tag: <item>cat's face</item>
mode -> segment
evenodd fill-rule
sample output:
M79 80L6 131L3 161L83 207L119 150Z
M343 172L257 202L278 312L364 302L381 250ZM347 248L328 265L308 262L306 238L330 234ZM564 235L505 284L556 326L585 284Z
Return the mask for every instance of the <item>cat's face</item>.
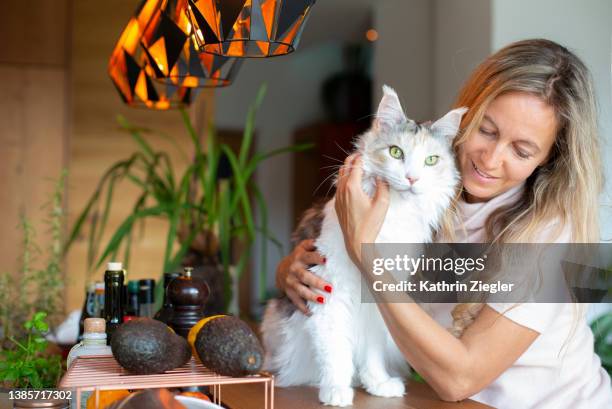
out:
M458 129L461 117L466 109L455 109L433 124L419 125L405 117L396 94L390 87L383 87L384 93L372 128L360 138L357 144L358 149L362 155L365 176L379 177L388 183L391 189L404 194L419 194L439 192L454 188L458 181L458 174L451 146L452 140Z
M430 130L423 126L419 127L413 126L392 132L374 132L378 134L372 137L370 143L364 144L363 158L367 172L379 177L386 181L392 189L400 192L423 193L428 186L434 185L437 181L452 180L456 172L454 159L448 141L444 138L433 136Z

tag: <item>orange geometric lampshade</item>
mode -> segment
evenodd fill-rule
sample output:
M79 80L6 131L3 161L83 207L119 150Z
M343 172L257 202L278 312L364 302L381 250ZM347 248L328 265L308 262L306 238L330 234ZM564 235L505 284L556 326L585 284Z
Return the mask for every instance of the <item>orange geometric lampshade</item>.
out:
M141 44L146 28L153 18L160 16L160 6L167 0L144 0L142 2L122 33L111 55L108 67L108 71L112 81L116 87L125 103L131 106L141 106L156 109L164 109L189 105L197 96L198 88L189 87L180 82L176 83L169 81L155 81L156 75L155 69L150 63L147 55Z
M241 60L199 52L196 47L195 36L186 12L187 0L165 0L158 12L154 14L144 33L141 43L157 79L175 86L200 87L218 87L230 85L241 64Z
M268 57L282 55L293 52L297 47L306 22L315 0L189 0L188 13L195 32L195 39L200 50L209 53L231 57Z

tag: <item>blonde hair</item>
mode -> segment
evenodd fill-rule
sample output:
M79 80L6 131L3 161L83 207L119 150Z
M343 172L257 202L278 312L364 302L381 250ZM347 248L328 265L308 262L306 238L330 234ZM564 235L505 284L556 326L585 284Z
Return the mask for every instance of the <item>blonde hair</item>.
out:
M462 120L460 131L453 144L455 153L473 131L478 129L488 106L496 97L509 92L523 92L537 96L553 108L556 114L557 132L555 141L546 163L539 167L527 178L522 196L516 203L496 209L487 219L485 225L487 240L494 243L526 243L543 240L537 236L545 226L557 222L557 228L547 240L555 241L565 225L570 225L572 241L580 243L599 242L598 203L603 184L594 89L589 71L579 58L563 46L551 41L542 39L533 39L512 43L489 57L477 67L462 89L456 102L455 107L466 106L470 108ZM454 312L453 332L459 334L470 324L483 306L460 304Z

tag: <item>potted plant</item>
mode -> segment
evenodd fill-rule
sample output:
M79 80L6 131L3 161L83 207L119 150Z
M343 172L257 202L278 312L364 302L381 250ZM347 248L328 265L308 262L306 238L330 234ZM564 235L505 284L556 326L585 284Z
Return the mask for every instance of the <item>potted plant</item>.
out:
M66 172L65 170L56 184L50 201L44 206L47 210L46 224L50 227L51 240L47 248L47 258L42 268L37 268L38 259L42 252L35 240L35 231L30 221L24 216L21 220L20 226L24 234L20 273L12 276L7 273L0 275L0 379L5 388L55 388L63 371L63 363L59 351L52 351L45 337L52 327L59 322L63 314L63 279L61 274L62 242L62 226L64 218L63 195ZM66 400L51 400L40 397L15 395L15 406L21 407L20 399L30 407L65 407Z
M146 134L153 131L131 125L123 116L118 119L122 128L129 133L138 146L138 150L128 158L116 162L105 172L85 208L78 217L70 235L67 249L83 230L85 225L89 224L88 257L90 268L97 268L110 258L117 259L122 249L124 265L129 265L131 244L136 224L152 217L165 218L169 224L165 242L162 272L174 271L189 254L189 260L194 260L193 253L198 253L196 259L205 264L209 277L222 276L223 308L226 312L231 296L232 281L239 279L249 260L251 244L258 233L267 240L275 241L267 230L267 208L264 198L254 180L254 172L262 161L279 154L307 149L310 145L291 146L264 153L253 153L252 145L256 112L263 100L266 90L265 84L260 89L248 112L243 135L238 153L217 140L214 129L211 125L204 146L194 129L187 113L182 109L180 113L193 146L194 158L179 178L174 178L176 173L167 152L155 150L146 140ZM117 228L108 242L102 245L101 241L112 206L112 197L118 182L124 180L134 185L141 191L133 205L131 214ZM258 280L260 294L265 298L265 259L264 255ZM238 257L232 257L232 246L236 240L241 241L244 249ZM260 224L256 224L251 200L256 200ZM224 161L231 171L221 175L219 168ZM91 217L97 207L102 209L100 217ZM175 243L180 243L175 251ZM262 253L266 254L265 244Z

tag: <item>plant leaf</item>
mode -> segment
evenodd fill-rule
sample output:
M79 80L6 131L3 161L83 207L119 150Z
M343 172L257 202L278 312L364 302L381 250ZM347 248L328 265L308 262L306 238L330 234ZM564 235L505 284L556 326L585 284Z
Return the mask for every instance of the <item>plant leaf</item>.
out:
M139 130L131 125L127 119L121 115L117 115L117 121L125 131L127 131L145 154L151 158L155 157L154 156L154 152L150 145L146 141L140 134Z
M252 240L255 235L255 231L253 218L253 214L250 203L250 199L246 187L246 181L243 174L244 173L235 155L227 145L221 145L222 152L225 154L229 161L232 168L233 174L235 181L234 187L236 192L230 203L230 215L235 213L237 204L240 203L243 209L242 215L247 226L249 238Z
M158 216L169 211L166 206L155 206L153 207L147 208L132 214L118 227L106 247L96 266L97 269L103 264L107 257L118 249L122 241L132 228L134 222L139 219L151 216Z

